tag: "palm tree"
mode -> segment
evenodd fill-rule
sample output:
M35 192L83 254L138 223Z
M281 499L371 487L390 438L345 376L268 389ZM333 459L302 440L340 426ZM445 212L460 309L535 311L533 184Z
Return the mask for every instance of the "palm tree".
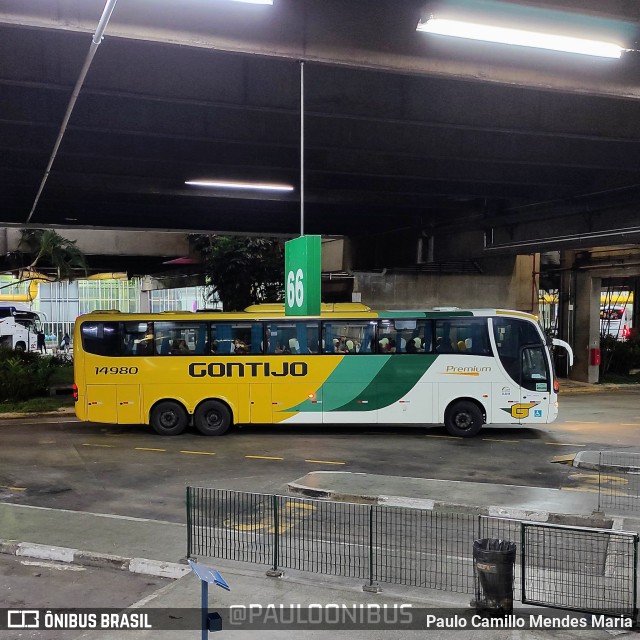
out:
M27 229L22 231L22 237L18 247L18 251L23 247L27 250L27 254L32 258L31 263L23 270L32 273L38 271L48 272L53 271L55 275L46 274L56 281L67 280L74 280L79 274L86 275L88 268L85 256L76 245L76 241L66 239L53 230L47 229Z
M0 288L1 289L33 280L45 280L51 282L67 280L71 281L80 276L88 275L88 266L85 256L76 245L76 241L66 239L53 230L45 229L26 229L21 232L22 236L15 255L16 259L15 263L22 266L16 266L11 270L16 272L18 280ZM28 260L28 264L23 264Z

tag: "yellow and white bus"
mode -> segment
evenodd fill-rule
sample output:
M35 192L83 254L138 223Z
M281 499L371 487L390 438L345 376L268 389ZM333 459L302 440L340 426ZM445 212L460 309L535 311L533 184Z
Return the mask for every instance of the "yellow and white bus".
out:
M359 303L323 305L320 317L285 317L283 305L255 305L239 313L207 312L168 312L157 314L127 314L116 311L98 311L79 317L75 325L74 354L76 413L81 421L123 424L150 424L159 435L178 435L191 423L204 435L222 435L234 424L316 423L333 424L443 424L455 436L471 437L485 424L507 423L540 425L554 421L557 415L558 386L545 338L535 316L515 311L450 309L419 311L374 311Z

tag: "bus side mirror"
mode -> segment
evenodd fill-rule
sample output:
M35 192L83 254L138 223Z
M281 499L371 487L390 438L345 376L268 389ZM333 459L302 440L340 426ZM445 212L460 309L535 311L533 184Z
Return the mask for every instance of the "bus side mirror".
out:
M573 366L574 357L573 355L573 351L570 345L566 342L562 340L554 337L552 342L554 346L559 346L567 351L568 361L570 367Z

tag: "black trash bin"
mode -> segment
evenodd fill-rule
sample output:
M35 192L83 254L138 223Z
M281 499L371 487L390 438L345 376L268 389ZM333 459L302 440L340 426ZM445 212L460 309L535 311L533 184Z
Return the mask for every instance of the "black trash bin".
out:
M476 607L479 609L490 610L497 613L510 614L513 610L513 591L514 569L516 554L516 544L508 540L494 539L479 539L474 541L473 549L474 569L477 579Z

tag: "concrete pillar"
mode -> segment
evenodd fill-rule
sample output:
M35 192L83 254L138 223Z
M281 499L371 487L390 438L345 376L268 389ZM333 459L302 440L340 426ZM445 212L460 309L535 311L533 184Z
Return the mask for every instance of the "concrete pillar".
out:
M574 320L575 298L575 273L572 269L575 256L572 251L562 251L560 261L561 269L559 299L558 320L558 337L566 341L574 348ZM558 374L563 375L567 372L560 371Z
M600 321L599 317L601 288L601 278L593 278L589 272L574 270L575 278L574 338L573 345L575 359L570 378L575 380L593 383L599 382L599 366L591 364L591 349L599 349L600 343Z
M151 310L151 291L157 289L156 283L155 279L149 276L146 276L141 279L140 288L140 313L149 313Z

